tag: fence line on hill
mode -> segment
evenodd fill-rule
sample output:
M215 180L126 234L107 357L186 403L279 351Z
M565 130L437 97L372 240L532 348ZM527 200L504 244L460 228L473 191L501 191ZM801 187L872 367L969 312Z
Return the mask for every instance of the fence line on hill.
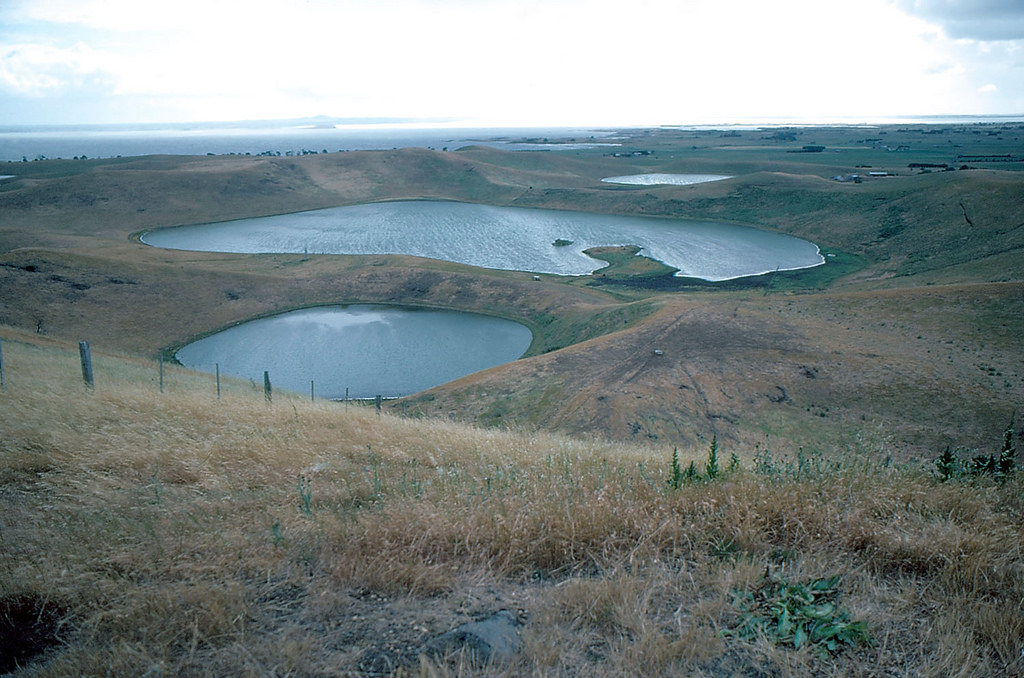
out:
M84 385L90 391L96 391L96 382L91 353L91 348L88 341L79 341L79 352L81 372ZM0 393L7 393L7 377L3 349L3 340L0 336ZM161 354L158 360L158 386L160 394L165 392L165 357ZM264 370L263 375L264 396L268 404L272 402L273 390L269 370ZM214 372L217 400L222 398L222 387L219 362L214 364ZM375 395L374 402L376 411L380 413L382 409L383 395ZM310 380L310 401L315 403L316 397L315 380ZM343 402L350 402L349 388L346 387Z

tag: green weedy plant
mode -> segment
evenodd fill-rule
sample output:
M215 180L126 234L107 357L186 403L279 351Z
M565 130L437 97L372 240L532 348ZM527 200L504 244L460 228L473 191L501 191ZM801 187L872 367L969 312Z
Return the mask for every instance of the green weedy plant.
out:
M823 659L845 648L860 645L870 645L874 642L864 621L851 621L848 614L837 605L840 577L820 578L807 583L790 583L780 576L769 576L767 570L760 586L753 591L732 591L734 607L741 616L737 625L723 631L723 635L746 639L765 638L777 645L799 649L807 647Z
M973 476L988 475L995 475L998 470L998 462L994 455L977 455L970 461L969 472Z
M672 490L678 490L684 485L701 481L702 479L697 469L695 462L691 460L687 468L683 470L679 462L678 449L674 447L671 465L670 474L667 483Z
M997 475L1004 479L1011 475L1015 471L1016 465L1016 448L1014 440L1015 430L1015 410L1011 415L1010 421L1007 427L1004 431L1004 438L997 466Z
M766 441L765 447L761 447L760 443L756 443L753 464L754 471L760 475L767 477L774 477L779 472L779 463L770 448L768 441Z
M682 485L700 481L702 479L693 460L684 471L679 463L678 448L673 448L670 473L667 483L671 489L678 490ZM704 479L711 481L723 474L719 466L717 435L713 435L704 469L705 471ZM741 465L739 457L733 452L725 472L731 473L739 470Z
M960 477L963 473L963 466L958 457L947 445L943 452L934 462L940 481L945 482L951 479Z
M717 434L714 434L709 449L708 459L705 465L705 475L708 480L714 480L720 473L718 461L718 453Z
M1004 431L1003 441L999 454L976 455L966 464L961 463L956 454L947 447L942 454L934 461L941 481L966 475L974 477L985 476L990 476L1001 482L1009 478L1016 471L1015 416L1015 411L1011 416L1010 422Z
M670 477L667 482L671 489L678 490L684 482L685 478L680 466L678 452L678 448L674 448L672 456Z

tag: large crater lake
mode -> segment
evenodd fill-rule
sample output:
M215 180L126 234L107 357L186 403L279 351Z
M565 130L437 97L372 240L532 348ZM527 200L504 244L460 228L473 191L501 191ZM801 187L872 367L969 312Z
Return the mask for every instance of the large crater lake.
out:
M715 281L820 265L825 262L815 244L792 236L739 225L716 222L505 207L441 201L416 200L365 204L273 216L161 229L144 234L142 241L152 246L173 249L240 253L403 254L456 262L487 268L567 275L586 275L606 265L584 254L585 249L603 246L635 245L642 248L642 254L679 270L676 275Z
M405 396L522 357L533 339L528 327L508 320L464 312L402 308L376 305L351 305L308 308L243 323L186 345L175 356L186 367L212 373L216 371L262 384L264 371L269 372L273 387L309 394L312 386L316 396L333 399Z

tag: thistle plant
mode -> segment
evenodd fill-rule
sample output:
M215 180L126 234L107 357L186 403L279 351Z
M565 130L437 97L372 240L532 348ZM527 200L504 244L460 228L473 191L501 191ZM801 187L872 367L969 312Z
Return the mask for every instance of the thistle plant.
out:
M1007 480L1016 470L1015 417L1015 411L1004 431L1002 445L998 455L992 454L982 454L973 456L967 464L962 463L958 457L948 446L934 462L941 481L946 481L952 478L960 477L966 474L970 476L990 476L1001 482Z
M718 451L717 435L713 435L709 448L708 457L704 466L704 474L703 479L698 471L695 462L691 461L684 471L679 461L678 448L673 449L669 478L667 483L671 489L678 490L682 485L697 482L703 480L712 481L721 476L723 472L720 467ZM741 465L739 457L734 452L730 457L725 473L731 473L739 470Z
M667 482L670 488L674 490L678 490L686 479L680 465L678 453L678 448L673 448L670 476Z
M1014 420L1015 422L1015 410L1011 415L1010 421L1007 427L1004 431L1004 436L1003 443L997 465L997 474L1002 478L1006 478L1014 472L1016 465L1016 448L1014 439L1015 431Z
M948 445L943 452L934 462L940 481L944 482L954 478L959 477L962 473L962 465L959 459Z
M709 449L708 458L705 467L705 475L708 480L713 480L718 476L720 472L718 460L718 453L717 434L714 434Z

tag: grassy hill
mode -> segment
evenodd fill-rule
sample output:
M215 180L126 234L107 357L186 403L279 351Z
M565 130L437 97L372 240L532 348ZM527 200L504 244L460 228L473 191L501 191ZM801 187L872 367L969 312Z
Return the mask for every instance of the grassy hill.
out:
M896 463L886 458L884 441L852 437L836 457L776 447L680 449L584 441L541 432L502 432L436 420L415 420L365 408L276 394L270 403L248 383L226 380L219 398L211 377L167 367L162 391L152 362L95 353L96 390L83 386L75 346L8 329L2 342L6 370L0 479L0 658L18 675L581 675L867 675L886 670L905 675L1019 676L1022 632L1021 526L1024 510L1021 473L1002 481L986 475L940 481L934 466ZM490 668L478 668L466 647L422 655L440 633L505 608L517 616L519 645L512 659ZM1000 435L979 442L979 450L998 455ZM786 627L772 611L790 609Z
M158 157L13 163L0 187L0 327L6 383L0 401L0 656L22 675L118 675L877 675L1024 675L1021 476L971 470L971 460L1021 442L1019 421L1003 436L1024 400L1024 162L1024 132L1016 125L981 126L713 131L667 129L625 132L618 147L516 154L478 146L451 152L411 149L285 157ZM597 253L613 264L595 275L566 279L399 256L241 255L156 250L137 241L146 229L371 201L412 198L732 221L791 233L819 243L829 262L816 269L717 284L681 279L627 249ZM161 393L156 358L192 339L247 319L313 304L379 302L486 312L523 322L535 333L528 357L373 409L275 393L271 404L247 383L227 382L219 399L211 378L168 365ZM433 636L501 608L517 615L520 647L510 664L482 669L461 652L420 657ZM724 173L733 179L691 186L625 186L602 183L602 177L641 172ZM96 390L82 386L76 342L90 340L96 361ZM934 460L948 447L949 458L944 482Z
M1021 283L1023 173L986 168L939 172L889 166L892 175L858 183L832 181L830 174L864 173L864 161L895 154L865 147L855 137L823 153L790 153L796 143L750 132L750 138L664 131L633 140L648 155L615 157L604 151L512 153L479 147L454 152L408 149L277 158L257 157L152 158L25 163L18 180L0 186L3 299L0 320L9 325L149 357L236 322L301 306L360 301L410 304L487 312L523 322L535 332L532 359L393 404L400 411L511 426L534 426L621 440L694 445L715 436L748 446L768 435L798 445L830 447L860 427L877 432L902 457L931 455L947 444L971 447L1023 401ZM715 285L677 279L655 268L618 268L580 279L532 281L530 274L485 270L407 257L237 255L160 251L140 245L134 238L147 228L376 200L425 197L574 210L723 219L777 229L816 241L831 256L821 269ZM691 186L632 187L601 183L600 177L640 170L710 171L716 162L734 179ZM616 367L647 361L656 347L665 357L639 372ZM900 152L900 161L936 160L938 151L925 147L917 155ZM838 131L816 131L828 144L841 142ZM964 129L961 150L977 135ZM938 325L927 318L938 307L943 319ZM1021 144L1014 138L1003 141L1012 152ZM966 399L960 391L965 379L972 392Z

